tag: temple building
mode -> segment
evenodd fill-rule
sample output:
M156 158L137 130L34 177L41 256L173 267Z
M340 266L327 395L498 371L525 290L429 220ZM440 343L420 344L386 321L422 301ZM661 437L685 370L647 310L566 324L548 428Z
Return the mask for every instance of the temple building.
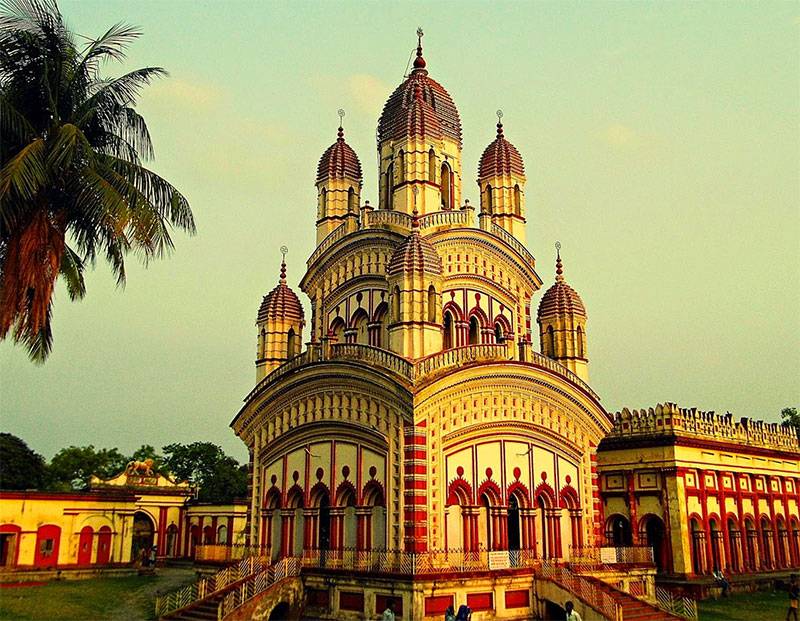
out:
M319 618L373 618L393 597L403 618L438 619L449 606L470 605L478 618L540 618L561 594L547 595L549 586L566 584L551 567L572 567L591 589L604 582L655 604L654 575L697 579L717 566L733 571L759 571L800 566L796 543L798 446L796 436L782 428L660 406L653 414L608 414L590 385L588 307L569 283L559 244L552 284L546 286L524 238L532 207L526 200L526 166L499 114L494 136L478 161L477 208L468 202L462 170L462 129L458 109L445 87L430 74L420 41L412 69L386 102L377 125L378 203L363 200L363 168L340 123L334 142L323 153L316 168L316 245L298 282L311 314L288 283L285 250L277 286L264 297L257 316L256 384L230 425L249 449L251 474L247 541L273 563L297 558L302 567L301 605ZM598 590L581 612L593 619L604 600ZM256 608L265 617L276 600L267 597ZM654 607L646 618L662 619Z

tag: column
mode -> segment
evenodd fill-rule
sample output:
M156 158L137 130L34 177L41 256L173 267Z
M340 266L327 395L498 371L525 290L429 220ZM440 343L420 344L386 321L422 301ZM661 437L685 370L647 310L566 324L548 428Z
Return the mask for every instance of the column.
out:
M280 557L292 556L293 554L294 525L295 519L294 509L281 509L281 536Z
M371 520L372 516L372 507L357 507L356 510L357 535L356 540L357 544L356 546L358 550L371 550L372 546Z

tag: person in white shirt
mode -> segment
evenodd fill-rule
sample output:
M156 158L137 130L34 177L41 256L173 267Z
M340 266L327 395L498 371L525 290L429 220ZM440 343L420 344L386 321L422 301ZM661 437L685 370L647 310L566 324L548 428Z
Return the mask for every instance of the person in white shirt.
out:
M572 601L568 601L565 603L566 617L565 617L566 621L582 621L581 615L574 610L574 606Z
M394 612L395 604L394 600L390 599L387 602L387 608L384 610L381 621L395 621L396 617Z

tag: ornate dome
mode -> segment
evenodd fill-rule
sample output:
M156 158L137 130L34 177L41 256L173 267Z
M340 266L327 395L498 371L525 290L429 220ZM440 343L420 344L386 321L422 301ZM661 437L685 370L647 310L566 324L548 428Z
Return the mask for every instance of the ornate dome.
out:
M354 150L345 142L343 129L340 125L338 129L338 138L323 154L319 161L317 173L317 183L324 181L330 178L347 178L362 181L362 171L360 162Z
M418 216L415 210L413 218L411 233L394 252L387 266L387 274L391 276L402 272L413 271L431 273L439 275L443 273L443 268L441 258L431 243L420 234Z
M565 282L563 275L563 268L559 251L556 264L556 282L545 293L539 305L537 316L540 318L556 315L576 315L586 318L587 314L583 303L577 292Z
M258 311L257 320L257 324L265 322L271 319L284 318L291 320L295 320L304 321L304 314L302 306L297 296L294 292L286 283L286 265L284 260L281 264L279 284L264 297Z
M524 164L521 156L515 146L504 137L502 122L497 122L497 138L487 146L479 162L479 180L495 176L513 174L524 176Z
M421 98L427 106L426 115L434 118L440 126L441 135L453 139L461 146L461 125L458 111L452 99L443 86L428 76L425 60L422 56L421 43L417 49L417 55L412 72L387 100L378 123L378 143L391 139L397 139L411 135L421 135L413 132L420 128L410 124L411 115L409 109L413 107L416 99L416 90L419 88ZM433 120L428 120L422 128L433 131Z

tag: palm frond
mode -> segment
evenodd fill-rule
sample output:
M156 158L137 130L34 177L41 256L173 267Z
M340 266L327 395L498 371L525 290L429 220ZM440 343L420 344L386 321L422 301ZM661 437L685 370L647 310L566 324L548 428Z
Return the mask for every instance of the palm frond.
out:
M95 70L97 61L108 60L123 61L126 57L126 48L143 33L137 28L123 23L117 23L110 28L98 39L91 41L83 53L82 66L90 70Z
M0 171L0 214L5 215L5 205L12 190L23 200L33 200L46 181L47 177L47 168L45 142L42 138L37 138L22 149L5 164Z
M80 256L66 244L63 252L59 274L63 277L69 295L71 300L80 299L84 297L86 292L83 274L84 268L84 264Z

